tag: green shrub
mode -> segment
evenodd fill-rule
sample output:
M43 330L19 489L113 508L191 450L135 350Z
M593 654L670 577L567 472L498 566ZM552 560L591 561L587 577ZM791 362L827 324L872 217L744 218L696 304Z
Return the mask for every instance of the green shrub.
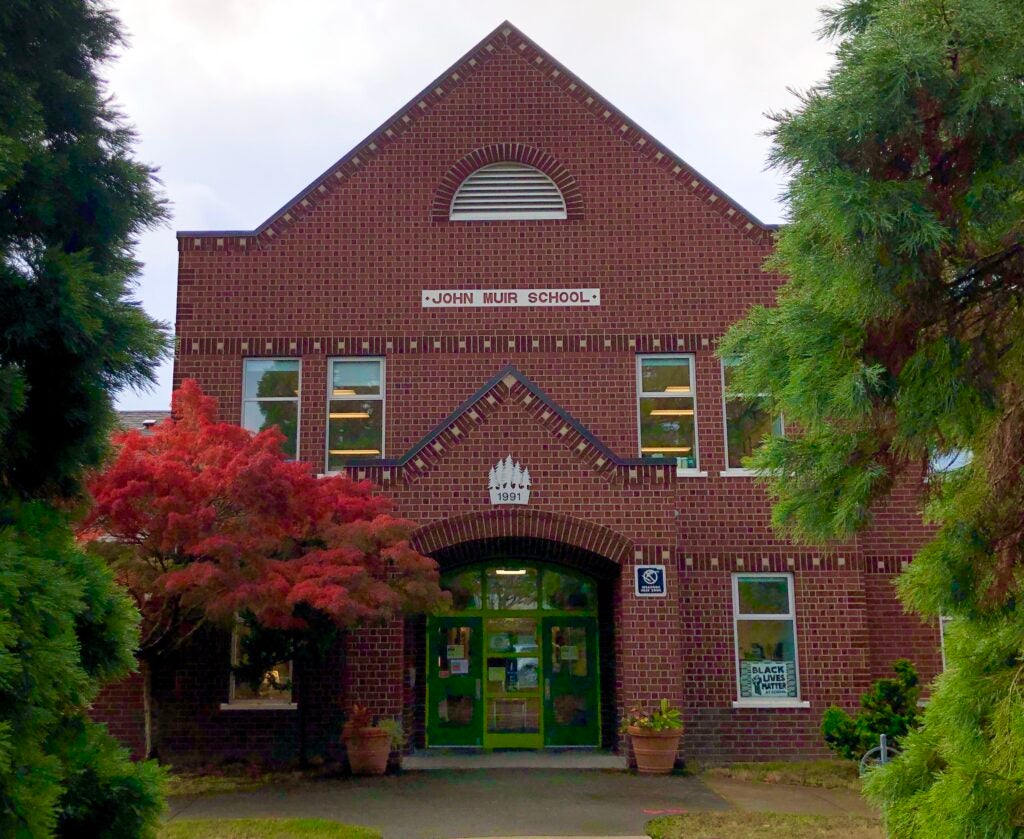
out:
M62 757L65 769L64 792L58 806L57 835L63 837L95 837L99 839L147 839L156 835L164 805L162 791L165 773L154 761L134 763L130 758L129 753L108 734L104 726L80 717L66 722L52 739L60 741L54 750Z
M830 707L823 716L822 733L827 746L843 758L857 760L868 750L878 745L880 734L886 734L890 743L894 743L917 725L919 715L918 700L920 690L917 672L909 661L901 659L894 663L895 678L886 678L876 681L871 690L861 697L861 710L855 718L836 706Z
M57 834L72 837L142 837L161 811L159 770L151 764L132 765L126 752L100 726L85 719L85 712L105 680L123 677L133 665L132 651L137 641L138 615L101 561L78 550L64 516L43 503L0 505L0 837L42 837Z

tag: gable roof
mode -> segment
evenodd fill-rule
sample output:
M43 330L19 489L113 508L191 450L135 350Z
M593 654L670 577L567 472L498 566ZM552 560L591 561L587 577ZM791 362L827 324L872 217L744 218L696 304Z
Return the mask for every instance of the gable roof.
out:
M413 480L427 473L455 447L462 444L475 428L486 422L488 416L508 404L517 404L582 463L609 481L633 482L640 480L666 481L675 469L675 462L657 462L618 455L513 365L506 365L450 414L438 423L421 439L398 458L372 459L347 465L344 471L359 478L370 477L377 485L394 479Z
M681 183L711 208L752 238L760 239L770 235L779 225L764 223L619 110L546 52L506 20L346 154L253 230L177 231L182 249L202 249L204 239L215 237L237 237L239 245L268 243L310 211L342 182L359 172L393 144L420 119L430 113L434 106L479 69L503 47L507 47L605 124L613 135L632 147L638 155L653 160L668 176Z

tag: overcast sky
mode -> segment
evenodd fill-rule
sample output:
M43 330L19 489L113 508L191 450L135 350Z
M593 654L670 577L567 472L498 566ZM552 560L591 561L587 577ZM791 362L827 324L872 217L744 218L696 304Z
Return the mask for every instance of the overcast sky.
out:
M157 166L174 214L170 226L144 235L138 251L145 265L137 294L150 314L174 324L177 229L251 229L259 224L506 19L764 222L781 222L780 177L765 169L767 111L795 104L787 88L803 89L823 78L832 60L830 45L817 40L820 0L688 0L520 0L516 3L464 0L112 0L131 39L122 58L106 69L111 91L139 133L138 157ZM170 405L170 363L161 372L159 389L146 393L122 393L121 409L162 409Z

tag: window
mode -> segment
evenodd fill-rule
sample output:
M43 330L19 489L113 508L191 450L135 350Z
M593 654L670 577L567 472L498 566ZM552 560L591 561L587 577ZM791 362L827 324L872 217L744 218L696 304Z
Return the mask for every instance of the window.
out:
M276 425L286 437L281 447L289 458L295 459L297 455L299 412L300 363L298 359L276 359L252 358L244 360L243 379L243 427L252 432L258 432Z
M929 463L929 473L947 474L956 472L968 466L973 461L973 452L969 449L956 448L942 452L936 451L932 453Z
M292 662L276 662L265 672L257 685L235 673L236 668L244 667L247 661L244 652L244 639L249 631L246 625L239 619L232 633L231 644L231 666L230 689L228 707L292 707Z
M725 359L722 364L726 438L727 470L732 471L748 472L743 461L752 454L768 434L779 437L783 436L784 429L781 414L773 417L764 404L763 398L759 395L751 397L744 394L727 395L731 384L731 368L735 366L736 361Z
M597 611L597 590L595 582L586 576L565 568L539 568L510 560L510 565L499 567L478 567L448 572L442 576L441 587L452 594L452 610L456 612L486 609L504 611L533 611L538 610L592 614Z
M641 458L655 460L674 460L680 468L694 470L698 468L693 371L694 356L682 355L638 356L638 420Z
M327 435L327 472L337 471L353 459L379 458L383 455L384 363L382 359L335 359L330 362Z
M733 574L733 594L739 704L792 704L799 696L793 579L791 574Z
M489 165L476 170L463 181L453 196L449 217L451 221L567 219L564 196L550 177L536 168L515 162L503 162Z

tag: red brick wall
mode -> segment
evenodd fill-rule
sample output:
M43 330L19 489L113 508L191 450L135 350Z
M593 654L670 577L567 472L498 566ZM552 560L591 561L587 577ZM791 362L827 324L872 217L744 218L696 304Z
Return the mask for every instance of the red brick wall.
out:
M874 528L855 543L821 553L798 550L771 532L768 501L751 478L719 475L726 468L720 366L713 353L716 339L754 304L771 304L780 280L761 270L772 235L511 29L482 44L258 233L181 235L175 380L191 377L219 399L224 419L240 418L242 362L246 356L290 356L302 359L300 458L323 471L328 358L369 354L386 358L386 457L398 459L509 364L549 396L548 403L521 378L498 382L400 468L393 462L351 471L378 482L402 513L422 523L421 550L435 551L487 536L541 537L577 545L608 557L623 568L614 591L614 685L606 685L618 709L668 696L687 710L685 753L710 760L823 754L817 727L828 703L855 707L858 694L900 654L914 655L924 670L935 669L935 637L904 618L869 557L908 558L927 535L918 514L920 483L908 476L876 511ZM735 709L730 573L765 569L795 573L802 694L811 708ZM636 355L663 352L694 353L701 477L677 477L671 467L637 466ZM568 221L449 223L442 206L471 159L493 160L495 144L505 144L510 158L532 160L543 151L545 169L572 191ZM422 718L409 675L422 651L414 630L397 625L350 635L342 675L325 676L325 695L404 716L414 736ZM211 660L179 671L181 724L170 737L174 749L273 750L290 737L287 719L277 728L259 720L249 729L209 710ZM600 287L600 308L423 309L422 289ZM494 510L485 483L490 466L510 453L531 470L534 494L526 510ZM668 566L668 598L636 599L631 568L639 561ZM558 406L581 424L586 432L567 426Z
M906 613L896 597L894 584L903 560L873 558L866 560L865 591L867 606L872 628L870 639L870 673L872 678L892 677L892 662L899 658L907 658L915 665L923 682L927 683L942 670L942 663L939 628L936 621L926 621L919 616Z
M683 751L706 762L777 759L780 754L797 758L821 757L826 754L820 735L821 714L831 704L854 708L867 680L869 649L862 572L853 563L792 553L788 556L764 555L755 561L696 556L683 559L683 594L680 604L680 624L684 642L684 696L687 724ZM810 708L735 708L737 685L732 604L732 573L792 572L795 586L800 697L809 701Z
M129 749L134 759L144 758L145 742L143 692L143 681L140 673L135 673L125 679L105 686L90 708L92 718L106 725L110 733Z

